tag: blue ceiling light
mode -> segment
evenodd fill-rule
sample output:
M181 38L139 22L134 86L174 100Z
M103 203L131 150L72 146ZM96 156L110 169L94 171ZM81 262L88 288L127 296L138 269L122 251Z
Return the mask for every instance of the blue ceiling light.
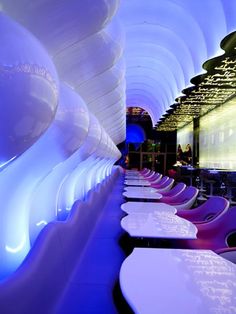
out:
M142 143L146 140L146 136L145 132L141 126L137 124L127 124L127 130L126 128L127 133L126 142L129 143Z

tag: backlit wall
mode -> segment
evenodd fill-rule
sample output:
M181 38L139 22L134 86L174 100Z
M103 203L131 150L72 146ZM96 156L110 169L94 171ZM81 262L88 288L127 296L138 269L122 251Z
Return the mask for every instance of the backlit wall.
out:
M177 147L180 144L182 148L183 152L185 149L187 144L190 144L192 149L193 147L193 123L190 123L188 124L182 128L177 130Z
M84 26L84 30L75 25L80 31L77 35L76 45L72 45L73 38L63 41L63 36L49 38L55 30L52 19L47 20L49 24L43 41L46 46L30 31L1 11L0 13L0 134L0 280L8 276L17 269L26 256L42 228L52 221L66 219L75 200L83 200L91 189L110 175L115 161L120 158L120 153L113 140L118 142L124 138L125 120L124 84L123 79L125 67L122 58L122 32L118 22L109 23L116 10L116 1L110 1L110 5L101 0L101 12L96 11L89 3L89 10L85 10L88 14L98 12L100 19L93 18L99 25L91 25L91 29ZM24 9L25 23L31 19ZM37 13L44 14L45 8L43 4ZM37 6L27 6L29 10L35 10ZM111 116L115 122L111 128ZM63 25L68 33L67 23ZM38 32L36 19L34 26ZM66 16L70 23L72 17ZM109 111L105 108L109 105Z
M200 167L216 168L231 169L236 169L236 100L235 98L212 111L206 115L200 118L199 151L200 163Z

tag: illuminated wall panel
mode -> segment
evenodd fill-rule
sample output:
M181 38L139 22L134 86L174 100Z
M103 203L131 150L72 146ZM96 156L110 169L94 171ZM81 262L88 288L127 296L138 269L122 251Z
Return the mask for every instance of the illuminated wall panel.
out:
M84 198L90 189L110 175L113 164L120 156L119 152L109 136L96 118L90 113L84 100L69 86L65 84L59 84L55 67L48 53L34 37L21 26L5 16L0 14L0 25L3 30L0 37L3 47L0 56L0 92L2 101L0 105L1 113L0 162L0 181L1 185L0 194L1 199L0 212L0 279L8 276L17 268L24 259L42 228L51 221L61 217L66 218L75 200ZM87 179L86 172L89 168L89 178ZM70 179L73 172L73 185ZM11 36L5 36L5 32L11 34Z
M190 123L188 124L182 128L177 130L177 145L181 145L183 151L184 151L187 144L190 144L192 149L193 147L193 123Z
M217 108L200 119L200 125L199 152L200 156L199 157L200 167L216 168L231 169L236 169L236 102L235 97L234 99Z
M21 23L33 34L40 40L48 51L56 67L60 79L74 88L78 94L82 97L89 109L97 118L116 145L125 140L125 124L121 129L120 124L120 120L125 121L125 87L124 83L125 69L125 63L123 59L124 39L124 33L122 24L116 19L115 15L120 3L120 0L103 0L89 1L75 0L65 1L51 0L37 1L21 0L0 0L0 10L9 15ZM112 107L113 112L108 116L104 109L108 110ZM117 88L122 93L121 97L117 99ZM99 109L102 102L103 110ZM42 20L44 23L42 27Z

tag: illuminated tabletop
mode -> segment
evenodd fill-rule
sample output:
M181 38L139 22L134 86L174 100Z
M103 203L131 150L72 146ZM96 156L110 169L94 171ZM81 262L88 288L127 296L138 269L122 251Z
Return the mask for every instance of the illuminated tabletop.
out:
M128 214L137 213L141 213L156 212L169 212L173 214L174 214L177 212L176 208L170 205L164 203L144 202L127 202L121 205L121 209Z
M131 171L127 172L126 170L125 176L130 176L143 177L143 175L137 171Z
M129 179L133 178L132 177L136 179L144 179L144 176L142 174L138 173L128 173L130 174L125 174L125 177Z
M144 177L140 176L129 175L127 176L126 174L125 179L128 180L146 180Z
M180 239L197 239L197 229L195 225L187 220L177 216L172 212L156 211L153 212L143 213L132 213L124 217L121 221L121 226L131 237L152 238Z
M154 193L152 192L157 192L157 189L147 186L125 186L124 189L125 191L130 192L150 192Z
M126 170L125 172L129 174L132 173L132 174L135 173L141 173L137 170Z
M136 186L150 186L151 184L150 182L144 179L138 179L136 180L126 180L123 182L127 185Z
M125 191L127 192L123 192L122 195L128 198L141 199L150 199L157 200L161 199L162 195L160 193L154 192L156 193L151 192L139 191L140 192L134 191Z
M130 256L127 257L123 263L120 272L120 284L123 295L135 313L146 314L213 314L236 313L236 265L224 259L211 251L205 250L160 249L142 248L135 248Z

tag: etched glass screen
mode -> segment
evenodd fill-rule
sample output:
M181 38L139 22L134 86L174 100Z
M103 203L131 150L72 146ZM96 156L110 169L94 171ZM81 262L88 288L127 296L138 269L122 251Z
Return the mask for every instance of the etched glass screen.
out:
M236 102L236 98L233 99L204 116L200 120L199 148L199 157L200 167L216 168L229 169L236 169L236 108L235 106Z

